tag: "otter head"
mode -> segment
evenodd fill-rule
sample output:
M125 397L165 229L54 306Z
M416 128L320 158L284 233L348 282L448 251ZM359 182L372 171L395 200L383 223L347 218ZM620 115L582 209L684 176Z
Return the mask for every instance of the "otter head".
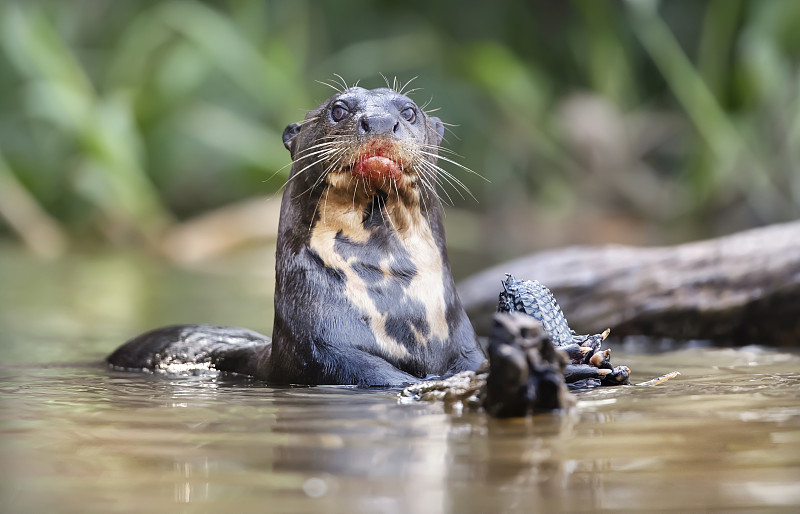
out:
M406 200L419 199L420 189L426 189L428 194L435 194L438 148L443 136L444 125L438 118L429 116L410 98L391 89L367 89L353 87L336 94L308 113L303 122L289 125L284 132L283 139L285 146L290 150L294 164L291 180L300 183L304 190L313 194L314 189L328 187L348 197L354 205L377 195L385 198L391 195Z

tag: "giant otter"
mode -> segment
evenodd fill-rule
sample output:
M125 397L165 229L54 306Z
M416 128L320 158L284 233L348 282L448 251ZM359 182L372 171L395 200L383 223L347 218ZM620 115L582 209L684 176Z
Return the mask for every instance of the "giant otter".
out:
M441 379L409 389L411 395L461 391L469 395L475 386L483 393L483 406L496 416L517 415L564 406L565 380L575 387L629 384L629 368L609 364L610 351L599 351L607 333L580 336L571 331L554 298L543 284L506 277L499 299L499 316L489 346L489 367L465 379L459 372L473 372L486 361L454 286L447 255L440 202L436 192L439 148L443 135L443 124L401 93L390 88L370 90L352 86L336 93L284 131L283 140L293 159L292 170L283 194L277 241L275 315L272 339L247 329L201 325L179 325L153 330L128 341L106 359L115 368L178 371L207 368L250 375L273 384L330 384L372 386L405 385L429 378ZM527 314L527 321L511 314ZM565 351L556 353L552 343Z
M476 369L485 359L456 292L447 255L440 203L436 193L438 148L443 136L443 122L429 115L410 98L392 89L368 90L354 86L333 95L307 114L304 121L287 126L282 139L294 162L283 194L277 242L275 312L272 339L242 328L183 325L156 329L128 341L106 359L112 366L129 369L181 369L205 367L251 375L274 384L352 384L368 386L399 385Z

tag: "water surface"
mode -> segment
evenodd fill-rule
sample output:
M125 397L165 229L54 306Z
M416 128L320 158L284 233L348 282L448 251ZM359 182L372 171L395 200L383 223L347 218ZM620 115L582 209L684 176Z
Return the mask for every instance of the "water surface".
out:
M238 277L170 269L141 258L109 255L71 258L53 265L34 261L14 250L0 250L0 344L4 357L0 370L0 498L3 512L204 512L445 512L649 510L733 509L795 511L800 505L800 355L754 347L739 349L692 348L649 355L615 351L614 362L629 364L638 382L677 368L683 375L661 386L607 388L579 394L578 406L570 412L518 420L493 420L480 413L454 411L440 404L398 405L395 391L333 387L275 388L238 377L170 376L114 372L99 361L128 335L161 323L192 321L237 324L268 331L270 278Z

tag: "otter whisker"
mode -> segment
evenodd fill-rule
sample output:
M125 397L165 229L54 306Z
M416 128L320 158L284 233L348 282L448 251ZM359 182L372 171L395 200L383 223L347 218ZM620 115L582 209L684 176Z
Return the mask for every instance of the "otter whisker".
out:
M285 189L290 183L298 177L301 176L304 171L323 161L325 159L322 158L311 164L305 168L297 172L288 179L283 185L281 189ZM301 195L308 191L304 191ZM296 198L300 196L295 197Z
M426 168L426 166L433 166L432 164L425 161L421 161L418 176L425 187L440 201L447 203L452 206L454 205L452 198L450 196L439 181L436 172L436 168ZM446 200L440 195L435 185L440 185L442 193L446 196Z
M477 198L472 193L470 189L461 181L442 167L431 163L427 163L432 167L428 168L435 177L436 182L441 185L443 185L442 180L449 184L464 200L464 197L459 190L462 190L468 194L471 198L477 202Z
M343 148L334 148L329 155L328 161L330 161L330 165L326 167L326 172L333 170L344 157L347 153L347 149Z
M330 166L326 169L326 173L330 172L336 169L340 169L345 167L344 166L340 166L340 164L343 160L345 157L347 152L346 151L342 151L338 157L333 161L332 161Z
M320 162L325 159L332 155L335 155L339 150L335 147L331 147L333 148L322 149L303 156L298 158L293 161L293 163L297 163L301 167L305 161L313 160L316 162Z
M457 125L448 124L444 124L443 122L444 129L447 133L451 134L456 140L461 141L461 139L455 131L450 128L455 126ZM447 142L449 145L449 142L446 137L443 136L443 141Z
M301 151L306 152L322 146L331 145L341 145L341 136L337 135L331 135L329 136L319 136L318 139L323 140Z
M321 117L319 116L316 116L308 118L302 120L298 122L296 122L296 124L302 127L303 126L314 121L316 121Z
M450 128L453 127L457 127L461 125L442 122L442 124L446 132L453 136L456 140L460 141L462 140L455 131ZM449 143L448 139L445 137L443 137L443 141Z
M308 166L311 166L329 159L331 156L335 156L340 150L334 147L334 148L323 149L304 156L293 161L293 164L297 164L297 166L305 166L302 171L305 171ZM311 161L310 165L306 165L303 163Z
M337 134L333 134L331 135L321 135L316 138L319 140L332 140L341 139L342 137L343 136Z
M426 215L426 219L430 219L430 214L428 210L427 204L425 200L425 195L420 192L419 197L425 211ZM438 198L438 194L434 190L433 194Z
M315 82L319 83L319 84L327 86L331 88L337 92L337 93L341 93L344 91L340 89L340 88L329 83L321 80L315 80Z
M314 161L310 164L298 171L291 177L287 180L285 185L297 177L302 175L306 171L311 168L323 162L328 158L328 154L322 156L318 159Z
M283 187L285 188L291 181L300 176L307 170L312 167L326 160L329 155L323 155L322 157L316 160L307 166L298 171L293 175L285 182ZM306 193L312 190L319 184L315 181L313 185L295 197L298 198L302 196ZM336 151L331 152L335 155Z
M367 181L365 178L364 183L364 192L367 197L370 197L369 192L367 188Z
M444 153L448 155L451 155L455 157L463 158L462 155L449 148L437 145L429 144L421 144L420 148L440 153Z
M318 210L320 203L322 200L322 195L320 195L320 196L315 204L315 207L309 222L308 233L310 234L314 224L316 213Z
M487 182L491 182L490 181L475 171L461 164L454 160L436 153L429 152L421 149L418 153L443 160L452 164L458 167L467 172L475 175Z
M401 84L400 90L396 92L401 95L405 94L407 96L414 91L418 90L421 88L417 88L415 89L410 91L404 92L405 88L409 86L412 82L418 78L418 76L414 76L414 77L410 79L403 85Z
M307 148L302 149L301 153L306 152L315 148L319 148L327 145L334 144L337 142L333 140L324 140L329 138L321 137L322 141L319 142Z
M454 183L463 188L466 192L471 194L468 187L456 177L445 169L437 164L429 161L424 161L431 167L427 168L438 178L440 175L452 185Z
M288 167L292 166L294 163L294 161L292 161L287 164L279 168L274 172L267 178L262 181L262 183L266 183L270 181L276 177L279 173Z
M325 201L323 205L322 218L324 224L326 221L326 213L327 209L328 197L331 189L329 186L325 191Z
M295 198L298 198L312 191L322 184L326 177L335 167L337 163L341 161L346 150L337 150L337 152L341 154L330 164L326 167L320 175L314 182L311 186L296 196ZM336 155L336 151L331 154ZM324 158L318 161L316 162L321 162Z
M393 185L395 189L398 203L400 203L401 202L399 190L397 186L397 182L396 180L392 180L391 183L391 185Z
M319 116L314 116L309 118L301 120L301 121L297 123L301 126L305 125L311 122L318 120L321 117Z
M354 212L356 209L355 201L358 190L358 184L359 180L360 179L356 178L356 183L354 188L353 189L353 190L352 208ZM348 188L352 180L352 174L351 176L351 180L348 184Z
M297 196L300 197L307 193L311 193L313 191L323 183L329 172L327 167L323 172L314 182L311 186Z
M421 173L420 176L426 186L439 200L444 202L451 206L455 206L451 197L447 191L439 181L438 177L433 172L427 172L430 174ZM436 188L436 184L440 186L439 190ZM440 189L444 197L439 194Z
M420 183L420 197L424 200L424 196L423 191L426 191L433 195L440 203L445 201L440 197L438 193L421 175L418 179Z
M329 173L338 168L339 164L345 156L346 151L342 151L324 170L324 172L318 178L314 183L313 188L315 188L323 182Z
M445 179L452 184L453 182L460 187L475 200L478 201L474 196L471 191L463 182L453 175L444 169L437 166L438 170L437 176L440 176Z
M318 163L323 161L330 155L336 154L340 150L334 147L322 150L313 153L299 158L294 161L296 163L301 166L301 162L312 157L320 157L311 164L303 168L299 173Z
M338 77L344 87L344 90L346 90L350 88L350 86L348 86L346 81L340 74L336 73L334 73L334 76Z
M371 201L370 204L370 217L371 219L374 215L374 213L375 201ZM366 179L365 181L365 193L367 193L368 198L369 196L369 195L366 190Z
M435 182L442 187L442 190L445 191L444 187L445 183L450 185L453 189L463 199L465 198L461 193L461 189L468 194L473 200L478 201L472 193L470 189L459 179L437 164L426 161L423 166L432 176Z
M310 156L310 154L308 155L298 156L289 163L279 168L274 172L266 179L262 182L268 182L272 180L276 175L288 167L292 166L296 162L302 158ZM327 143L322 143L313 146L308 149L304 150L304 152L306 151L315 149Z
M303 159L316 154L328 148L335 147L337 146L336 142L323 142L308 148L297 154L292 162L296 162Z
M389 208L385 201L380 199L378 207L381 212L381 202L383 205L383 211L385 211L385 218L382 211L381 215L385 222L388 218L389 223L394 231L397 231L397 227L393 221L389 212Z
M385 213L386 207L385 203L380 195L376 194L373 198L371 205L374 213L374 208L377 203L378 210L382 220L384 223L387 221L387 217L386 217L388 213ZM381 185L381 190L386 184L385 177Z

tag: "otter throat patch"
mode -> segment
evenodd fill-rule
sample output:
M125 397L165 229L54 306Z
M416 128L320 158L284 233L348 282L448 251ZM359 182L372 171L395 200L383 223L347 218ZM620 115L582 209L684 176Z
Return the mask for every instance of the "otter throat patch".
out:
M362 224L363 212L352 199L333 191L325 191L331 195L326 206L311 230L309 248L318 254L325 266L338 270L344 278L345 296L350 303L363 314L381 350L386 356L401 360L409 355L408 346L416 344L426 346L432 342L445 343L450 337L446 313L442 261L442 257L427 220L420 214L419 208L402 208L396 203L392 206L393 218L402 219L403 230L397 231L394 223L367 229Z

